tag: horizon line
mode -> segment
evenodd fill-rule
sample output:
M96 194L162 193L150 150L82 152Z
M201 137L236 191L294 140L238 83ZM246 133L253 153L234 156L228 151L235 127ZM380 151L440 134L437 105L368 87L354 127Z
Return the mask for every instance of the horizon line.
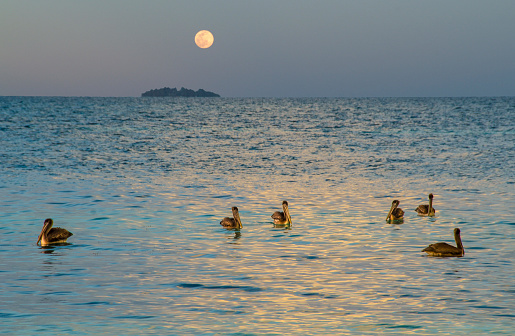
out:
M0 95L0 97L28 97L51 98L131 98L154 99L170 98L179 99L212 99L229 98L233 99L244 98L261 98L292 99L315 98L340 98L345 99L368 98L513 98L515 95L494 95L490 96L486 95L462 96L389 96L231 96L209 97L153 97L131 96L104 96L82 95Z

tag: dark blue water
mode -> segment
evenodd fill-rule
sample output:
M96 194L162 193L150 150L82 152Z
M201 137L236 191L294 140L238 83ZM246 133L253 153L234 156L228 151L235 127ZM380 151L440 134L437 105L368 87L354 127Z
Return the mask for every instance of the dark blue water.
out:
M4 334L77 335L203 334L266 335L402 334L511 335L515 333L515 270L513 264L515 243L515 98L295 99L188 99L0 97L0 296L0 327ZM428 244L443 241L454 244L452 231L459 226L465 248L464 258L433 258L421 252ZM43 248L35 245L45 217L74 233L68 244ZM289 201L294 227L274 227L269 216L280 207L283 200ZM241 231L224 230L218 222L231 214L231 206L238 206L244 227ZM389 224L384 220L393 199L399 199L406 214L402 224ZM418 217L414 209L433 192L436 218Z

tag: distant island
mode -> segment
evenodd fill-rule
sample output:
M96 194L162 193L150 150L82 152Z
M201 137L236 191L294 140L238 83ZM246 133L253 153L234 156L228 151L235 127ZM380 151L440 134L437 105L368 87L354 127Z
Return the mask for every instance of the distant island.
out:
M142 97L221 97L218 94L200 89L196 91L182 87L179 91L175 88L172 89L168 87L165 87L160 89L153 89L148 91L141 94Z

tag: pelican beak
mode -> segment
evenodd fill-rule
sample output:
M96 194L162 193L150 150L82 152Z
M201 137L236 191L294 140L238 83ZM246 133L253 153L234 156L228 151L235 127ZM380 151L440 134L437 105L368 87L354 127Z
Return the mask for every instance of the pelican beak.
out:
M396 207L396 206L395 202L392 202L392 205L390 210L386 218L386 220L389 220L391 216L392 213Z
M238 225L238 229L241 229L243 227L242 224L237 207L233 207L233 214L234 218Z
M433 216L436 214L432 211L433 207L432 205L433 201L433 194L429 194L429 203L428 212L428 216Z
M283 204L283 209L286 219L288 220L288 224L291 225L292 225L292 221L289 211L288 204L289 203L285 202Z
M51 220L45 220L44 225L42 229L40 235L39 233L38 239L36 245L38 245L42 238L45 233L51 228L52 224L53 224Z
M43 229L38 237L38 239L36 245L38 245L42 238L44 231L44 227Z

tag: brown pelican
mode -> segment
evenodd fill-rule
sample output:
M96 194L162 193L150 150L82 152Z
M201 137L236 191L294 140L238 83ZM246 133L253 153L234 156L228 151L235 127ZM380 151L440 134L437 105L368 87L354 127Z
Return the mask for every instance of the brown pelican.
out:
M236 207L232 207L232 211L234 218L225 217L220 223L223 227L228 228L233 228L240 229L242 228L242 224L239 215L238 208Z
M274 224L283 224L281 225L287 224L292 225L292 220L289 211L288 204L287 200L282 202L283 212L278 211L274 212L271 216L273 218Z
M457 246L457 248L444 242L435 243L430 245L423 250L422 251L432 256L441 257L461 257L465 254L463 246L460 235L460 229L455 227L454 232L454 236Z
M415 210L419 215L424 216L435 216L435 212L436 210L432 207L433 199L433 195L431 192L428 197L429 197L429 205L426 204L420 205ZM430 211L428 210L431 209Z
M38 237L37 244L41 241L41 246L45 246L51 244L61 243L65 243L68 238L73 235L72 233L63 228L55 227L57 228L52 228L53 224L53 220L49 218L44 221L44 225L40 234Z
M398 207L400 203L398 200L394 200L393 202L392 200L392 205L390 210L386 218L387 221L400 220L402 220L404 215L404 211L400 208L398 208Z

